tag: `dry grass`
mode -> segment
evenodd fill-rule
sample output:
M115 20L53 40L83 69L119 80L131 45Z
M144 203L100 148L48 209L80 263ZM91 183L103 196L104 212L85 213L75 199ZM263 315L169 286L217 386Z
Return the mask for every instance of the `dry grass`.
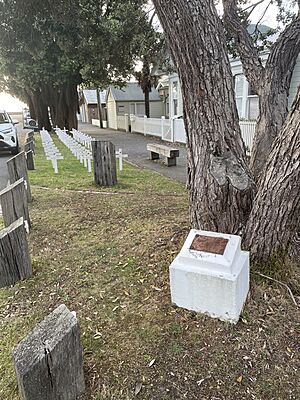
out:
M240 322L234 326L174 307L170 303L168 276L168 266L181 247L189 228L187 210L187 196L182 186L154 173L134 168L127 164L117 189L118 195L103 189L100 194L79 193L73 190L61 190L66 186L70 189L81 188L95 190L87 173L70 158L70 166L65 168L63 176L55 177L40 155L37 155L37 171L31 174L31 181L39 186L51 186L51 190L33 188L34 200L31 209L33 229L29 239L34 271L34 277L11 288L0 289L0 400L18 400L16 384L10 355L13 347L42 319L59 304L64 303L72 310L76 310L81 325L87 392L83 399L114 400L128 400L136 397L144 400L188 400L295 399L300 398L299 373L299 345L300 323L299 313L284 289L260 280L252 279L251 293ZM66 184L70 167L72 171L71 184ZM141 391L135 397L134 390L142 384ZM154 359L154 363L150 368L149 363Z

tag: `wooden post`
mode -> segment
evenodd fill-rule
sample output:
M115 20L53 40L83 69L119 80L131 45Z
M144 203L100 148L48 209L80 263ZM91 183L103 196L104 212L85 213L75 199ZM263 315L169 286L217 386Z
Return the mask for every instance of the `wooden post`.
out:
M24 146L24 152L27 153L28 151L32 151L34 155L35 153L35 145L33 141L31 141L27 142Z
M28 137L34 138L34 131L32 130L30 131L28 131L27 136Z
M112 186L117 183L116 160L115 147L112 142L102 141L93 141L92 146L94 165L94 177L95 183L101 186Z
M31 150L26 152L26 159L27 169L30 170L34 170L35 168L33 155L33 151Z
M27 201L30 203L32 200L31 192L30 187L27 170L26 157L24 151L22 151L7 161L8 172L9 174L10 183L13 183L22 178L24 178L27 197Z
M13 351L13 358L21 400L76 400L85 390L85 386L83 370L83 362L82 349L80 339L80 330L77 318L64 304L57 308L40 323L32 331Z
M22 217L8 227L0 231L0 287L10 286L21 280L23 280L32 276L32 270L27 240L27 234L24 225L24 221Z
M25 222L26 220L30 228L30 223L28 205L25 186L24 182L24 178L21 179L12 184L8 186L0 192L0 201L2 209L3 218L5 226L7 227L13 223L13 222L22 217L23 217Z

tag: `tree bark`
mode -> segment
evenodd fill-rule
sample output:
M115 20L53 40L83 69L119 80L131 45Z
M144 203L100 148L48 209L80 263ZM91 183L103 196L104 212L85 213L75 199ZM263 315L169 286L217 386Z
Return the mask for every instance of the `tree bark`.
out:
M260 185L246 229L245 234L245 244L251 251L251 255L254 261L261 262L274 257L282 257L289 255L299 262L300 253L299 249L300 227L300 193L299 189L300 175L300 86L296 97L286 123L275 141L263 173Z
M236 234L246 223L252 204L255 188L246 160L245 149L241 136L235 100L234 88L223 27L216 10L213 0L177 0L173 1L155 0L153 2L167 38L176 67L177 66L182 87L183 99L185 108L184 117L187 134L188 164L188 183L190 206L190 214L192 225L197 228Z
M37 116L39 129L45 128L46 130L51 131L52 127L49 118L48 106L47 99L45 99L44 95L41 91L37 91L36 94Z
M299 14L291 24L287 26L271 49L265 66L263 66L258 50L253 43L252 39L241 19L238 13L238 4L237 0L223 0L224 10L224 22L227 30L232 36L238 50L242 64L244 73L251 86L259 97L259 117L250 162L250 166L256 180L258 181L260 175L263 170L271 150L273 142L279 133L285 121L288 114L288 99L291 80L296 61L300 51L300 18Z
M78 125L77 113L79 108L79 103L77 89L77 84L68 82L61 87L58 95L58 99L56 117L56 125L62 129L67 128L65 129L71 130L72 128L77 129Z

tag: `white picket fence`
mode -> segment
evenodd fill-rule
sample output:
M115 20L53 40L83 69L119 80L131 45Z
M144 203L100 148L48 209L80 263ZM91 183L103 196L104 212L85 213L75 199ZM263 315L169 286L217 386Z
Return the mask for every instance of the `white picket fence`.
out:
M165 117L157 118L138 117L133 115L130 116L131 130L132 132L143 133L141 134L160 137L161 139L166 141L173 142L186 143L186 133L183 119L165 119ZM246 146L247 152L250 153L252 148L256 125L256 121L246 121L241 120L240 125L242 137ZM119 116L118 120L123 118L123 121L126 116Z
M242 120L240 122L241 133L248 153L252 153L251 152L253 145L253 141L255 133L256 125L256 121L252 121Z

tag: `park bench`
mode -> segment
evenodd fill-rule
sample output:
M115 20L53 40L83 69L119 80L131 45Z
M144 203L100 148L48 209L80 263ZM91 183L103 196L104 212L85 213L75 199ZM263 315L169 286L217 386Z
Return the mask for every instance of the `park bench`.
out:
M170 147L165 145L159 144L147 144L147 150L149 151L151 160L155 160L159 159L160 155L166 158L165 159L164 161L165 163L168 167L172 166L176 166L176 158L179 157L179 149L173 148Z

